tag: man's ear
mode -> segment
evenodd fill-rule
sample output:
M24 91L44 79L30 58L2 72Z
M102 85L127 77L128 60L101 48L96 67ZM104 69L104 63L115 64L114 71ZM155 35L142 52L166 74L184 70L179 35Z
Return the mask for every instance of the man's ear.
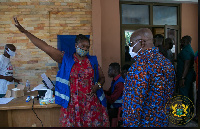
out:
M144 48L146 46L146 42L142 41L141 43L141 47Z
M75 48L77 48L78 44L76 42L75 44Z

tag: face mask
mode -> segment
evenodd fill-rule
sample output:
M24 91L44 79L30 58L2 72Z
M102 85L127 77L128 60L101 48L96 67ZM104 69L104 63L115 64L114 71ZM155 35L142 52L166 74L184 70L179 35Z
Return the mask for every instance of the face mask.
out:
M76 49L76 53L83 57L84 55L85 57L88 53L89 52L78 47Z
M133 47L130 47L129 45L129 54L130 54L132 58L136 56L138 54L136 52L132 52Z
M11 56L15 56L15 52L11 51L8 47L8 50L5 51Z
M133 59L136 55L139 55L137 54L141 51L142 47L136 54L136 52L132 52L133 48L138 44L138 42L132 47L129 46L129 53Z

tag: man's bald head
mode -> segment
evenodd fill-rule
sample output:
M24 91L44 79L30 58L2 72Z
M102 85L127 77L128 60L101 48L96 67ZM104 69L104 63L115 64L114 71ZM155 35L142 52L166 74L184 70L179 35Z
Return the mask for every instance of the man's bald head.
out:
M150 29L146 28L141 28L137 30L131 35L131 38L134 38L139 36L140 37L145 40L146 39L153 39L153 35Z
M146 49L154 47L153 42L153 35L150 29L146 28L141 28L137 30L131 35L130 41L132 42L132 47L135 43L136 45L136 42L140 40L139 44L138 42L139 46L138 45L134 46L137 48L133 48L133 51L136 52L141 48L143 49L141 50L146 50Z

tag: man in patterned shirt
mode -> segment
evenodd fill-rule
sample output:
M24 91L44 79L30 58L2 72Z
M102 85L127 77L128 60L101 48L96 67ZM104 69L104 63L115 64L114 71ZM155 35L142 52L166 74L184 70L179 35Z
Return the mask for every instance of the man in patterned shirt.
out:
M127 74L125 81L123 97L122 98L123 102L122 107L123 113L122 117L123 119L123 123L125 127L168 127L168 119L165 113L165 105L170 98L171 98L174 91L175 85L175 73L174 68L171 62L161 54L159 52L158 48L154 47L153 40L153 36L151 30L147 28L142 28L135 31L132 35L130 39L131 43L130 44L130 54L135 61L132 65Z

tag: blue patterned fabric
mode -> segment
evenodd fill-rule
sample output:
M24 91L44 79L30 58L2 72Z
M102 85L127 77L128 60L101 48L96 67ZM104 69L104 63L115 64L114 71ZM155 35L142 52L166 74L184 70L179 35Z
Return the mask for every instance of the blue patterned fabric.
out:
M122 99L123 101L122 106L123 114L122 119L123 117L123 123L125 127L164 127L168 126L168 120L165 114L165 105L170 98L171 98L174 91L175 85L175 74L174 67L170 61L161 54L159 53L158 48L154 47L141 52L134 58L136 62L130 67L126 77L125 82L124 91Z

